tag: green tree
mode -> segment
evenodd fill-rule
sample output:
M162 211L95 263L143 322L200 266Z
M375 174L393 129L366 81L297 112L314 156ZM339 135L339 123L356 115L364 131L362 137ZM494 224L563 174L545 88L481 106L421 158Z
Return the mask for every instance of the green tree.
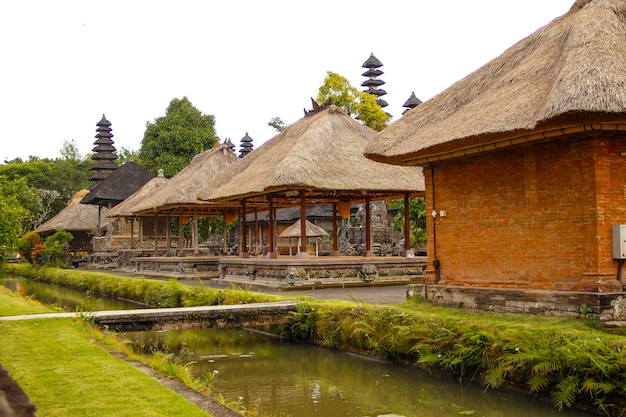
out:
M18 224L20 227L20 235L32 227L31 222L36 216L41 207L38 191L33 187L29 186L25 178L20 178L10 181L0 178L0 198L4 198L10 200L14 200L26 213Z
M40 250L38 255L36 261L44 265L53 267L66 268L70 266L69 248L69 244L73 239L73 235L65 230L59 229L52 235L47 237L44 242L43 246Z
M367 126L375 130L379 131L386 127L391 118L376 102L376 98L372 95L364 92L360 92L354 87L350 83L346 78L329 70L323 84L319 89L316 100L321 106L331 103L335 104L343 110L348 115L353 116Z
M280 117L274 117L268 122L268 126L274 128L277 132L281 132L285 130L288 126Z
M29 187L36 189L39 195L39 210L33 218L32 227L37 227L63 209L72 198L76 192L89 186L89 169L92 162L87 158L81 157L74 141L65 141L60 151L60 157L56 159L42 159L32 156L26 163L20 159L15 159L0 166L0 178L10 181L24 179ZM25 207L30 210L30 206Z
M30 221L32 214L22 203L29 204L33 201L32 189L25 187L24 179L10 182L5 180L0 181L0 264L5 263L7 259L13 255L16 250L18 241L23 232L23 225Z
M36 247L42 245L43 241L38 232L33 230L27 232L19 238L17 248L22 257L32 264L34 263L34 252Z
M146 129L139 152L140 163L147 169L155 174L162 168L166 177L171 177L188 165L195 155L212 147L217 140L214 126L215 120L213 115L204 115L192 105L188 99L185 97L181 99L174 99L170 103L165 116L155 119L154 123L147 123Z
M422 244L426 244L426 216L425 201L423 197L409 198L409 213L410 227L411 247L417 243ZM393 200L390 205L390 208L397 209L397 213L394 219L394 229L398 231L404 229L404 200Z

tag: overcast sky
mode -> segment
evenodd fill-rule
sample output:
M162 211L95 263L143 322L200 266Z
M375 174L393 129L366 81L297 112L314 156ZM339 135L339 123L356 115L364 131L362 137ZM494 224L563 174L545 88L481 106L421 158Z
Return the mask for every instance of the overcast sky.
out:
M529 0L367 1L324 0L310 1L225 1L55 0L18 0L0 2L0 162L18 157L57 157L65 140L75 140L82 156L92 151L97 121L105 114L112 125L116 149L139 150L146 123L164 115L170 100L186 96L201 113L215 115L217 136L230 139L237 145L248 132L256 148L277 133L266 124L275 116L290 124L300 119L329 71L340 73L361 91L363 64L372 52L383 64L387 110L398 120L412 91L424 102L497 56L507 48L569 10L575 0Z

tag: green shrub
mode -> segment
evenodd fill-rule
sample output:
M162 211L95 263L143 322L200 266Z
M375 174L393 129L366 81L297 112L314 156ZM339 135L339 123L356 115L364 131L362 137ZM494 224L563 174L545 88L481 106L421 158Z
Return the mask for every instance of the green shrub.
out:
M29 263L34 263L33 253L37 245L42 243L42 239L37 231L32 230L27 232L19 238L18 243L18 251L22 257L26 259Z

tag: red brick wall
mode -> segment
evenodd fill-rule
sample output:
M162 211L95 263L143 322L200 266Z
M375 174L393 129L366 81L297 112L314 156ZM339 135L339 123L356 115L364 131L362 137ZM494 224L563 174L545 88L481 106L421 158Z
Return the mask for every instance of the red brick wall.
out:
M447 216L434 220L429 214L428 235L429 266L426 279L433 283L436 279L433 263L435 255L441 264L439 283L443 284L593 291L608 291L622 289L616 277L617 263L611 256L611 223L626 223L626 156L621 156L620 152L626 153L626 137L599 133L526 145L459 159L439 162L425 168L427 213L433 210L445 210ZM432 189L433 172L434 168L434 199Z

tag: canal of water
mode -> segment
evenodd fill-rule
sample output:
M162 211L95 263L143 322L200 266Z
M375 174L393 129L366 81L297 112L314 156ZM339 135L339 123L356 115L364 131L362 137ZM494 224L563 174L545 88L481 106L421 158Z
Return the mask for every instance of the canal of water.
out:
M450 377L433 375L417 370L342 352L288 341L245 329L204 329L155 332L135 332L119 333L120 337L131 342L137 350L147 352L162 351L174 354L184 362L191 362L195 376L214 374L214 392L219 393L229 401L237 401L248 409L256 408L268 415L283 416L318 417L352 416L356 417L397 416L443 417L452 416L512 417L545 416L588 417L592 414L567 409L560 413L550 405L528 397L484 389L476 384L459 383ZM43 302L75 309L79 298L85 296L83 292L25 279L0 279L0 284L29 295ZM101 298L97 303L105 302L115 306L117 301ZM137 308L136 304L125 303L123 308Z

